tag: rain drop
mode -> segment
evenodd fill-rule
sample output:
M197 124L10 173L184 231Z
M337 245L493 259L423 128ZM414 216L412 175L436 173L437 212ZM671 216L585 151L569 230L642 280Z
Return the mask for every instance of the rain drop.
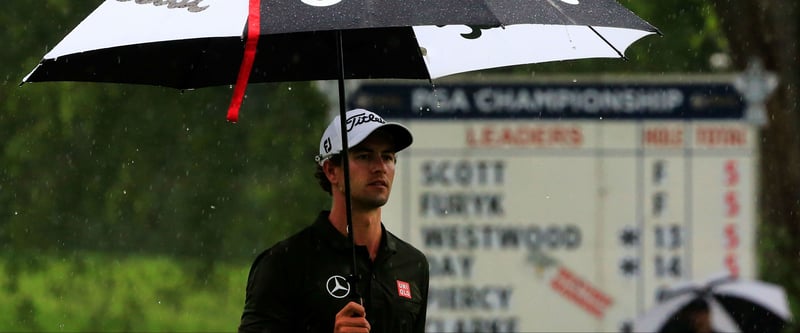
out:
M441 108L441 101L438 97L438 93L437 89L436 84L431 82L432 89L433 95L436 100L436 108Z
M550 199L550 195L546 195L545 198L546 199Z

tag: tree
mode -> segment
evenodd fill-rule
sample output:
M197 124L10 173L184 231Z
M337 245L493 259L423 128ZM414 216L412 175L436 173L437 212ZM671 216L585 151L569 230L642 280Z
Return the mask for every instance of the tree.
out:
M797 314L800 303L800 281L795 274L800 268L800 244L797 240L800 230L800 100L798 92L800 81L799 44L800 14L797 1L769 0L711 0L721 21L721 25L730 46L730 52L735 69L743 69L753 57L762 60L767 70L777 73L780 83L768 105L767 124L762 132L760 145L761 153L761 191L759 196L761 225L758 236L762 260L760 270L763 277L785 287ZM800 325L795 325L791 331L800 333Z

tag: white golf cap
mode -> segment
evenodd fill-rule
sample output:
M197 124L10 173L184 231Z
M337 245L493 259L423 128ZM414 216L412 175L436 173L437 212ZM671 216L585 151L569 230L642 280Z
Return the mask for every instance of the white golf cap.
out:
M380 128L386 130L392 137L395 147L395 152L400 151L410 146L413 140L411 133L406 127L398 123L388 122L378 115L370 111L363 109L355 109L346 112L346 119L348 148L352 148L360 143L376 130ZM342 144L340 126L340 117L336 116L331 122L323 134L320 142L319 153L315 158L316 162L320 165L327 159L336 154L342 153Z

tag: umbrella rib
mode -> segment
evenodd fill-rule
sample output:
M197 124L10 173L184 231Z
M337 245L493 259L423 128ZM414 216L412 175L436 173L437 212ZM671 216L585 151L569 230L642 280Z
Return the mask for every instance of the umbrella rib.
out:
M612 44L601 34L591 25L586 26L593 32L610 47L618 54L620 58L627 61L628 59L623 53ZM569 23L576 24L575 20L565 13L561 7L555 4L552 0L548 0L548 3L555 8Z
M628 59L625 55L612 44L601 34L592 26L586 26L610 47L618 54L620 58L627 61Z

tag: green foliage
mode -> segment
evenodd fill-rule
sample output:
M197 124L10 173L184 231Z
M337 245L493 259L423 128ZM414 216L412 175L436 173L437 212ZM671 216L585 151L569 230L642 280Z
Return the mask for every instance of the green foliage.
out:
M230 332L236 329L244 300L243 288L250 267L243 265L220 264L212 271L201 275L197 274L202 263L195 260L183 260L166 257L112 256L82 253L60 259L52 258L25 259L7 256L0 257L0 322L0 331L26 332L59 331L75 332L79 331L102 332L124 331L149 332ZM29 252L27 258L38 258Z
M781 224L775 223L761 223L759 227L757 247L757 252L760 258L769 258L769 260L760 260L758 270L764 280L781 286L786 290L791 313L796 314L800 313L800 295L790 292L793 290L800 290L800 279L797 278L796 266L798 254L791 252L787 253L786 248L796 248L797 236L790 230ZM790 322L785 332L796 332L800 331L800 324L796 319Z
M9 129L3 154L3 191L0 195L0 205L12 208L3 229L9 243L17 247L63 252L78 249L147 252L206 257L210 259L244 258L302 224L309 223L326 198L316 187L312 174L314 150L325 119L325 103L308 84L253 86L238 124L225 123L224 115L230 93L228 89L208 89L184 93L160 88L58 84L61 89L52 91L57 97L41 98L25 107L26 112L12 113L11 118L19 124L14 131ZM26 94L52 93L51 87L37 84L19 88Z

